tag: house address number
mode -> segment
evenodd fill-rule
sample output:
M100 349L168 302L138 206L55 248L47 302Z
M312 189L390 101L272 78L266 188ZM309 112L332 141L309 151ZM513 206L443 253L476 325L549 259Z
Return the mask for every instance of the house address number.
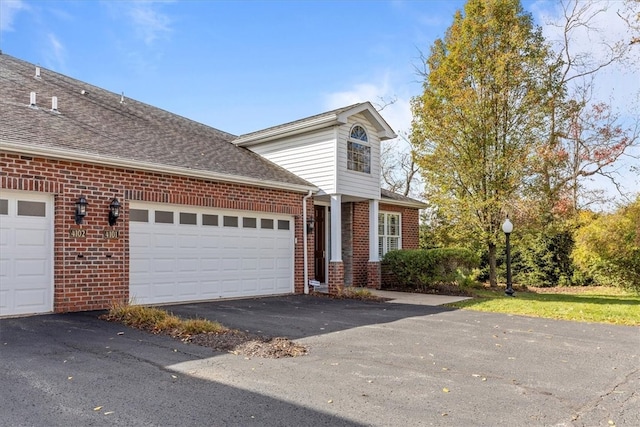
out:
M72 238L85 238L86 236L86 229L83 229L73 228L69 230L69 236Z
M108 229L110 230L103 230L103 237L106 239L115 239L119 238L119 232L118 230L114 230Z

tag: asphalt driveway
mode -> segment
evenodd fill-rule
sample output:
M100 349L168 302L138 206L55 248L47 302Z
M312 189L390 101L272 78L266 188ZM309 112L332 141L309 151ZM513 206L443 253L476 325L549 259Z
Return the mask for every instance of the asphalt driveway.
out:
M247 300L223 301L167 307L176 314L214 319L231 327L271 336L285 336L310 347L308 356L286 359L259 359L222 353L98 320L96 312L0 320L0 425L209 425L213 426L234 425L364 425L397 426L418 425L485 426L640 426L640 328L569 322L473 312L419 304L363 302L307 296L290 296Z

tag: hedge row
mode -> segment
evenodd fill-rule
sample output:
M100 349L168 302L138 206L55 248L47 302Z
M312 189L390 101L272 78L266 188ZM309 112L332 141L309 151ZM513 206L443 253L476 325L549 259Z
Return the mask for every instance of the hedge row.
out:
M453 248L446 249L412 250L401 250L388 252L383 258L382 265L383 274L393 277L394 287L405 289L419 289L424 290L439 284L462 284L467 281L471 270L479 267L480 263L479 257L469 250Z

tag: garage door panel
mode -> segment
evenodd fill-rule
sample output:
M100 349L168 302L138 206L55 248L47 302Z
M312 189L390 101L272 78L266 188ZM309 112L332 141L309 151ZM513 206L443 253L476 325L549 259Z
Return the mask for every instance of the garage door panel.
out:
M2 189L3 208L0 212L0 316L17 315L49 312L53 310L53 197L48 194L6 190Z
M200 244L201 236L197 234L188 235L184 235L178 234L178 249L197 249Z
M0 249L3 250L8 249L9 243L10 234L10 230L7 228L2 227L1 229L0 227ZM4 221L4 217L0 217L1 218L0 221Z
M256 258L252 258L244 257L242 260L242 269L245 270L257 270L258 268L258 259Z
M14 265L15 267L15 277L18 281L19 279L24 278L43 277L47 274L47 265L46 261L40 258L30 259L26 259L22 258L15 261Z
M190 216L188 223L179 224L130 223L131 255L131 294L140 304L190 301L229 297L265 295L280 293L291 293L293 289L293 230L278 230L276 226L279 221L291 222L290 217L273 217L264 221L263 214L255 213L218 211L202 208L188 208L196 217ZM131 208L149 210L149 218L154 218L156 209L165 212L174 211L173 218L182 218L179 214L184 208L132 202ZM160 289L161 283L173 277L174 291ZM143 280L157 283L142 298ZM276 229L261 229L262 225L271 221Z
M198 290L200 283L198 279L194 278L190 280L189 279L185 279L180 282L177 287L178 291L178 295L183 297L187 297L190 299L192 299L198 295Z
M34 307L38 307L44 304L47 297L46 292L41 289L15 289L15 296L16 306L21 308Z
M234 257L235 258L223 258L221 261L221 271L231 271L235 273L236 272L240 269L241 265L240 261L239 259Z
M45 229L39 228L35 228L31 227L27 228L17 228L15 231L15 244L17 249L26 248L40 247L45 246L48 240Z
M152 233L152 243L153 247L160 249L175 249L176 245L176 237L175 233L157 232Z
M258 279L247 279L242 282L242 290L246 293L252 293L256 294L259 289L258 284Z
M220 270L220 258L202 258L201 269L203 272L207 273L212 272L216 272Z

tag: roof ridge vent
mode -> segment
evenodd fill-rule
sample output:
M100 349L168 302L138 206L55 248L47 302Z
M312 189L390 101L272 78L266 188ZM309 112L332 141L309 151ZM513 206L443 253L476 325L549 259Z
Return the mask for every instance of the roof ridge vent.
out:
M29 107L32 108L37 109L36 100L36 92L32 92L34 91L30 92L30 102Z
M34 78L39 79L41 79L41 73L40 66L36 66L35 69L35 74Z
M51 111L55 113L58 113L58 100L57 96L52 96L52 100L51 98L52 104Z

